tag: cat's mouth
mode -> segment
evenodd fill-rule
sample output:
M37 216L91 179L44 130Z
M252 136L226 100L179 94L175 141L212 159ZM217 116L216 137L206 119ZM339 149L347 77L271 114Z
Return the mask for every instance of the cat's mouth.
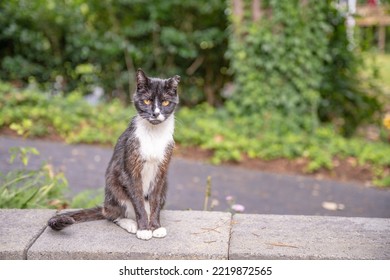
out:
M151 124L156 125L160 124L161 123L165 120L165 117L161 114L157 115L159 116L149 116L148 120Z
M157 125L163 122L164 121L157 119L153 119L151 118L148 120L151 124L156 125Z

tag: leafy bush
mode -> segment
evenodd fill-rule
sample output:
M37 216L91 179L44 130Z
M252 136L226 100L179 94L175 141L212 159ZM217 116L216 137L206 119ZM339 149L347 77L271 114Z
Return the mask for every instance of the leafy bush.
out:
M236 89L229 106L233 114L264 117L268 115L284 121L282 125L290 124L290 129L302 128L309 133L316 130L319 120L330 121L341 126L341 132L345 135L351 136L359 124L372 121L381 108L371 84L359 76L358 68L362 65L358 59L358 50L351 50L347 37L345 23L346 18L335 6L333 1L302 1L296 0L292 1L262 1L262 19L253 22L250 11L254 8L245 0L243 19L233 13L230 18L232 33L230 38L229 55L234 72Z
M30 77L35 77L39 84L45 84L45 89L62 90L68 92L78 89L83 93L91 91L91 87L98 85L102 86L110 98L119 96L129 102L133 91L135 70L141 66L150 75L167 76L178 74L183 77L181 85L191 93L182 97L182 102L191 104L208 99L210 103L220 100L218 92L227 78L226 71L228 63L224 56L227 44L227 20L224 14L225 0L189 0L185 1L171 0L149 2L129 0L115 1L74 0L62 1L36 0L32 1L18 0L0 1L0 74L3 79L27 83Z
M351 136L355 132L359 125L370 123L374 120L378 121L378 116L381 111L382 107L379 102L379 93L381 90L374 82L374 75L367 73L363 76L360 68L368 68L368 65L361 59L362 55L357 48L352 49L346 35L347 34L346 19L337 9L329 9L327 13L327 21L330 25L331 31L328 36L328 44L327 49L328 59L324 60L323 64L322 79L321 84L319 89L321 97L318 110L319 117L323 121L331 121L340 123L341 132L347 136Z

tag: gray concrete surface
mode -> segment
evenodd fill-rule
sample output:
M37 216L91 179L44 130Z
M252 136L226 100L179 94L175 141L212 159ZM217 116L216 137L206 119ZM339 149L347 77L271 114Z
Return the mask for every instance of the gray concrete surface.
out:
M0 259L5 260L26 259L27 251L46 227L47 220L56 212L53 210L24 210L2 209L0 211Z
M167 228L168 234L165 238L159 239L154 238L148 241L139 240L134 236L109 221L98 221L76 224L57 232L45 227L45 223L53 214L53 210L14 210L0 209L0 259L44 259L48 260L61 259L254 259L352 259L356 260L367 259L375 259L390 260L390 219L305 216L262 215L250 214L236 214L232 216L226 212L170 211L162 211L162 223Z
M165 209L172 210L202 210L204 201L206 180L209 175L212 179L212 193L210 201L214 200L217 204L213 210L226 211L230 208L225 199L229 195L235 197L235 202L245 206L245 213L254 214L305 215L390 218L390 190L370 188L363 185L327 180L319 180L312 178L263 172L228 166L215 166L205 163L174 157L169 172L169 184L167 200ZM97 146L83 145L67 145L63 143L7 137L1 136L0 141L0 171L4 173L20 165L10 165L7 160L9 157L8 148L18 146L34 146L41 152L40 156L31 158L29 168L37 168L45 161L51 163L56 169L64 172L73 195L85 189L96 189L104 187L104 176L105 170L112 154L112 149ZM334 205L341 205L338 210L332 210L322 206L324 202L329 202Z
M390 219L327 217L260 215L238 215L234 215L229 254L230 259L352 259L390 259Z
M97 221L73 225L59 232L54 231L47 227L45 231L29 250L27 255L27 259L135 259L227 259L231 217L231 213L190 211L182 212L162 211L161 224L167 229L168 235L161 239L153 238L147 241L137 239L134 234L131 234L109 221Z

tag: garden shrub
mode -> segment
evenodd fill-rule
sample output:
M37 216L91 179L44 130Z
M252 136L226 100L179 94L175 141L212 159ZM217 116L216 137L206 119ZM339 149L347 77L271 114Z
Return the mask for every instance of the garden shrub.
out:
M347 38L344 13L336 8L335 1L298 1L261 1L263 15L257 22L251 18L252 1L243 1L245 13L242 18L232 12L230 17L232 33L230 38L229 55L233 69L236 89L231 101L233 104L229 106L236 115L258 116L263 119L271 115L271 122L283 118L283 123L289 123L292 130L298 127L308 132L315 131L319 121L330 121L339 124L344 135L351 136L359 125L372 121L380 113L381 107L370 83L361 79L358 69L362 66L357 49L352 49Z

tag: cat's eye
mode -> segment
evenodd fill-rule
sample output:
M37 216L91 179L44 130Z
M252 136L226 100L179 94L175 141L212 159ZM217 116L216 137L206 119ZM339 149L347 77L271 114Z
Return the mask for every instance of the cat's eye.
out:
M168 106L170 103L170 102L166 100L162 102L163 107L164 106Z
M149 99L145 99L144 102L146 105L150 105L151 104L151 100Z

